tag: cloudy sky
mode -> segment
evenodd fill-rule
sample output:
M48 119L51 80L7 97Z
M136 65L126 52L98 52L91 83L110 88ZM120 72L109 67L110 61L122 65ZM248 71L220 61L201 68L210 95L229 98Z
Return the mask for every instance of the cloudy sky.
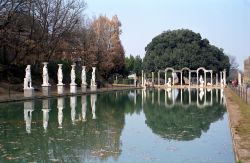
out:
M122 33L121 38L126 54L139 55L143 57L145 53L145 47L152 39L154 37L164 31L183 28L186 29L190 29L197 33L200 33L203 38L207 38L210 42L212 44L220 48L223 48L225 53L236 56L236 57L241 69L243 69L243 62L250 54L250 0L85 0L87 4L87 8L85 12L89 17L101 15L99 14L105 15L111 18L115 14L117 15L122 24Z

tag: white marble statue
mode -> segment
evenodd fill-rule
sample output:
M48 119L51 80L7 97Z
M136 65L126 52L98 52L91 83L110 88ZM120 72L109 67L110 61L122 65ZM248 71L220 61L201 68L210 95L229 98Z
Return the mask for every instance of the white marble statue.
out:
M82 75L81 73L82 84L83 86L87 86L86 77L86 66L82 66Z
M171 85L171 78L168 78L167 87L171 87L172 83Z
M44 64L43 69L43 82L42 86L50 86L49 82L49 78L47 66L48 63L46 62L42 63Z
M63 64L58 64L59 67L58 70L57 74L58 78L58 84L56 85L64 85L62 81L63 79L62 65Z
M71 65L72 68L71 69L71 81L70 85L76 85L75 80L76 76L75 75L75 64Z
M25 70L26 71L24 81L24 89L33 89L32 85L31 72L31 66L29 65L28 64Z
M202 76L200 75L199 81L200 83L200 87L203 87L204 85L204 81Z
M95 73L96 67L92 67L93 70L92 71L91 86L96 86L95 77Z

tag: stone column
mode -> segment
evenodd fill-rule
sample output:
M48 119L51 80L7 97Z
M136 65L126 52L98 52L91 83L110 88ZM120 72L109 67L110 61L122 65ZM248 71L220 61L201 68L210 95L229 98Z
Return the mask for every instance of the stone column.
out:
M241 80L241 73L238 72L238 85L241 86L242 85Z
M222 72L220 70L220 85L221 87L221 82L223 78L222 76Z
M213 86L213 71L211 71L211 86Z
M167 74L165 70L165 84L164 84L166 87L167 79Z
M181 70L181 80L180 78L181 82L181 87L183 83L182 82L182 77L183 79L182 72Z
M196 72L197 76L197 87L199 84L199 76L197 75L199 75L198 71Z
M216 73L216 86L218 86L218 73Z
M158 71L158 86L160 86L160 71Z
M191 84L191 72L189 72L189 87Z
M152 72L152 87L154 84L154 72Z
M172 75L172 81L173 87L175 85L174 74L175 72L173 70Z
M207 84L207 80L206 77L207 79L206 75L206 71L204 71L204 86L208 85Z
M225 87L226 83L226 72L225 68L223 72L224 74L223 73L224 80L223 78L224 84Z
M141 83L143 87L144 85L144 71L142 69L142 80Z

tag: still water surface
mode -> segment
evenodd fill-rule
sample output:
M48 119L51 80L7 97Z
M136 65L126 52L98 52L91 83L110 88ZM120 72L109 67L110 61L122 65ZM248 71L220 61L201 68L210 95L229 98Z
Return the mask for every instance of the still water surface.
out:
M219 90L189 89L178 90L176 89L170 90L136 90L111 93L106 93L54 99L49 99L12 103L0 104L0 162L172 162L188 162L192 163L199 162L234 162L234 157L227 115L225 105L225 99L223 93Z

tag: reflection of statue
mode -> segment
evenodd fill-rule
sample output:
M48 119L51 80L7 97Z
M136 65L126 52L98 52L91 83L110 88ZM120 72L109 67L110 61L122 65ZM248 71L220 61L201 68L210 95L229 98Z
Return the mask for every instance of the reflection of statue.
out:
M96 113L95 115L96 108L96 104L95 106L97 95L96 94L92 94L91 97L91 102L92 114L92 116L93 114L92 119L96 119Z
M87 104L86 101L87 103L86 99L86 95L83 95L82 98L82 121L86 121L86 108Z
M47 109L42 109L43 113L43 126L46 133L48 125L49 117L49 111L51 110Z
M200 93L199 94L200 100L202 100L204 95L204 89L202 88L200 88Z
M48 63L46 62L42 63L44 64L43 69L43 82L42 86L50 86L49 82L49 78L47 66Z
M167 88L166 90L168 94L168 99L171 100L172 100L172 89L171 88Z
M31 101L27 102L24 102L24 118L26 125L26 131L27 133L31 133L31 127L32 117L32 113L34 109L34 103Z
M86 79L86 66L82 66L82 72L81 76L82 80L82 84L83 86L87 86Z
M91 86L96 86L95 77L95 73L96 67L92 67L93 70L92 71Z
M47 99L48 100L43 100L43 110L42 108L43 114L43 126L46 133L48 125L49 117L49 111L50 111L49 107L50 103L49 105L49 100Z
M32 85L31 72L31 66L29 65L28 64L25 70L26 71L24 81L24 89L33 89Z
M202 76L200 74L199 82L200 80L200 87L203 87L204 85L204 81Z
M75 116L76 112L75 114L76 101L76 97L70 97L70 102L71 112L71 116L72 124L75 124Z
M62 82L63 78L62 65L63 64L58 64L58 66L59 66L57 75L58 77L58 84L56 85L64 85Z
M62 128L63 113L64 101L64 99L62 98L58 98L57 102L58 114L58 119L59 127L57 128Z
M167 87L171 87L171 78L168 78Z
M76 85L75 80L76 76L75 75L75 63L74 65L70 65L72 66L71 73L71 81L70 85Z

